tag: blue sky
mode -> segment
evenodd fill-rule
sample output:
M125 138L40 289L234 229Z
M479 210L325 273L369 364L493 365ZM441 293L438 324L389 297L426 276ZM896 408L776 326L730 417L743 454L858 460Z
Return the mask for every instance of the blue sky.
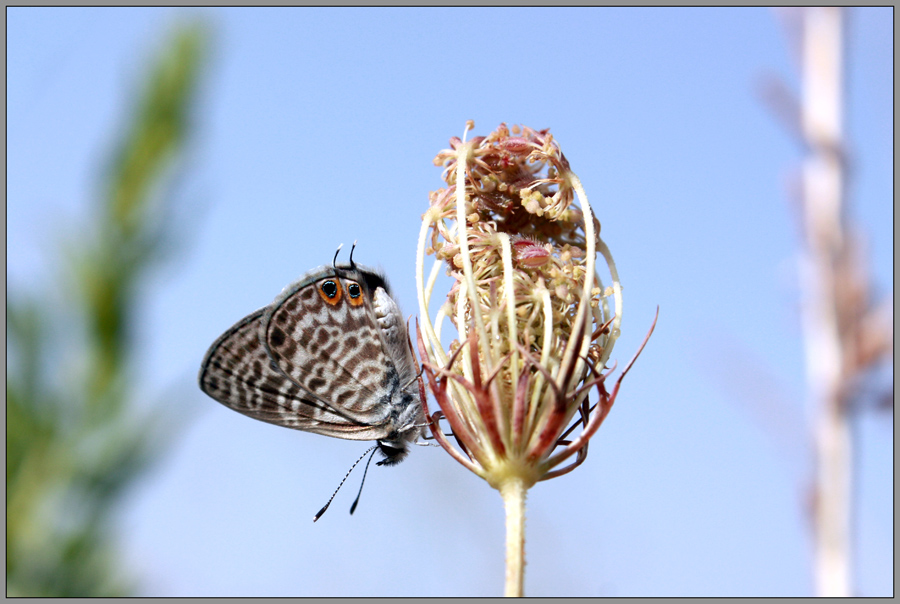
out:
M787 192L802 159L799 148L758 99L757 86L764 74L776 74L797 90L796 62L774 11L754 8L194 9L164 8L7 8L8 284L12 287L44 288L59 279L53 259L72 224L85 223L106 161L149 60L178 21L200 18L214 34L178 200L182 245L147 284L139 326L141 404L172 407L184 416L183 430L159 464L129 495L117 524L127 566L142 580L142 594L176 596L501 595L503 574L503 517L500 496L438 449L419 448L398 468L372 468L357 514L346 516L357 483L352 479L320 523L309 521L365 446L254 422L211 401L193 383L206 347L236 320L266 303L306 270L330 261L337 244L359 241L355 259L383 268L405 313L415 313L414 257L419 218L441 177L430 161L471 118L482 135L504 122L551 129L586 189L624 284L623 332L613 356L627 362L660 308L658 328L578 471L534 487L528 499L526 594L536 596L811 596L811 545L804 505L811 477L797 283L798 239ZM853 215L865 234L875 283L883 294L893 292L893 10L881 7L850 12L847 129L854 170L849 192ZM891 595L893 582L893 438L890 418L866 414L858 421L856 583L860 596Z

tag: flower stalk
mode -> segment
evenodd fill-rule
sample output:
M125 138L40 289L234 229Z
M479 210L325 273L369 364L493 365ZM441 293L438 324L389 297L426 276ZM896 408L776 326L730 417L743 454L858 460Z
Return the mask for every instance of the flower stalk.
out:
M522 597L524 589L525 543L525 502L527 490L523 481L512 479L503 483L500 492L504 502L506 517L506 559L507 563L504 596L509 597Z
M524 514L526 493L535 483L566 474L586 460L588 441L606 418L630 363L618 378L610 394L603 385L610 372L604 368L620 332L623 294L612 255L600 236L600 228L580 182L550 132L501 125L487 137L451 138L451 148L440 152L434 162L443 166L446 188L433 192L420 231L417 255L417 282L420 316L417 335L425 376L441 410L431 413L425 404L433 436L454 458L501 493L507 514L507 595L522 595L524 582ZM442 267L453 280L445 301L438 306L432 322L432 296ZM598 252L607 265L612 285L604 286L596 266ZM458 336L445 347L441 331L449 321ZM425 255L436 258L426 281ZM449 424L452 435L443 435L440 420ZM447 437L452 436L458 446L451 445Z

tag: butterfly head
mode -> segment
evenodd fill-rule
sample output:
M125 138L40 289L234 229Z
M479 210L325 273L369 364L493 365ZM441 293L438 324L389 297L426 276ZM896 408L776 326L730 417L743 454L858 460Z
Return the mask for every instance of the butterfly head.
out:
M390 289L386 279L383 275L374 269L354 263L352 264L338 264L333 266L333 271L336 276L342 279L357 283L370 292L375 292L379 287L390 293Z
M377 445L379 452L383 455L383 459L377 462L376 465L383 466L391 466L396 465L405 459L408 454L408 448L404 442L400 448L387 444L383 441L379 441Z

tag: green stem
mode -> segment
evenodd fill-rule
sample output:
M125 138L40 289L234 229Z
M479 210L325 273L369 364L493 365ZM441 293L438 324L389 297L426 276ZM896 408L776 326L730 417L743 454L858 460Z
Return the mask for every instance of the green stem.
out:
M511 478L502 484L500 491L504 501L506 516L506 572L505 597L522 597L524 584L525 548L525 503L527 488L524 481L518 478Z

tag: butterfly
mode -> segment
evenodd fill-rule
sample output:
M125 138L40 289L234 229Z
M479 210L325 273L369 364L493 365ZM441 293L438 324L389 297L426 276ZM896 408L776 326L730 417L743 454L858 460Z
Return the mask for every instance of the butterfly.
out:
M213 343L204 357L199 374L200 388L213 399L249 417L289 428L351 440L376 440L375 448L384 456L378 465L396 465L408 455L408 446L424 435L425 420L417 369L405 322L383 275L353 262L351 250L349 265L336 263L311 270L281 292L274 302L241 319Z

